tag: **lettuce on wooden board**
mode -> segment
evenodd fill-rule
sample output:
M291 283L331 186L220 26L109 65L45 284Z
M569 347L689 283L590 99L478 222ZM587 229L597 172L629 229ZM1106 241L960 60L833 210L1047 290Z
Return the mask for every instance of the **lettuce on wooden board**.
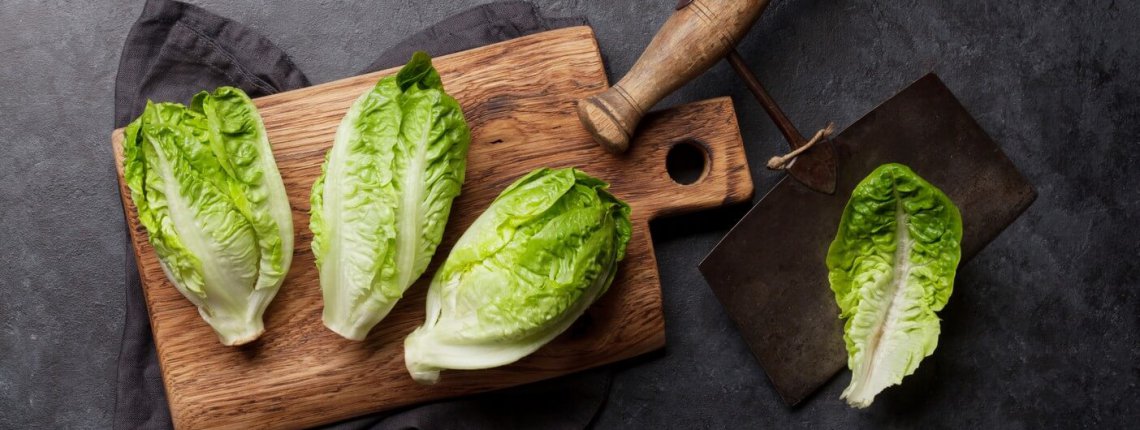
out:
M311 195L310 227L314 234L312 248L316 258L324 301L323 324L346 339L361 340L388 314L407 288L424 272L440 242L453 202L464 181L470 133L458 102L444 92L441 80L426 53L418 52L397 75L384 78L355 101L342 120Z
M843 214L837 236L830 246L826 259L830 282L845 322L845 340L853 379L841 396L851 405L860 408L867 407L884 388L901 383L902 379L916 370L920 362L934 351L940 331L940 321L935 313L945 306L951 294L956 270L961 255L962 221L958 209L941 191L901 164L886 164L878 168L856 186Z
M256 339L264 330L262 315L283 281L291 263L294 237L290 206L260 115L248 96L239 89L224 86L213 93L197 93L189 107L177 103L148 103L142 115L124 129L124 175L140 220L168 278L181 293L198 307L201 317L212 326L223 345L239 345Z
M555 170L539 169L518 180L504 191L461 237L433 279L427 297L425 323L405 339L405 362L413 378L424 383L435 383L442 369L481 369L509 364L533 352L563 332L608 289L623 258L631 233L630 207L606 191L608 184L573 168Z

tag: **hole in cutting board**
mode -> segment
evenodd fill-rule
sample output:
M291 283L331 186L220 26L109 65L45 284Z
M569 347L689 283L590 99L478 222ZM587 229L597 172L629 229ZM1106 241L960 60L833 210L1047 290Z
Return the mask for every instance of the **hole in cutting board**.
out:
M670 149L666 157L666 170L673 181L681 185L690 185L698 182L704 178L708 171L709 157L704 145L694 141L686 140L674 144Z

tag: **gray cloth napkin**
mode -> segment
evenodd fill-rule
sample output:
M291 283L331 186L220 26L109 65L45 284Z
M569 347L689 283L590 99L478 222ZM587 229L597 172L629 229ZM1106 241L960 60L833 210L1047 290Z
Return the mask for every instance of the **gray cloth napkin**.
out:
M148 0L138 21L133 25L123 49L115 93L115 127L123 127L140 114L147 100L187 103L195 93L225 85L236 86L256 97L308 86L310 82L282 50L249 28L194 6L170 0ZM605 401L609 388L610 370L599 369L536 384L350 420L329 427L339 429L583 428L589 424ZM528 2L508 1L483 5L452 16L384 50L362 73L402 65L418 49L439 56L529 34L574 25L586 25L584 18L545 18ZM118 367L118 385L114 425L120 429L172 427L135 260L128 256L126 286L126 318ZM128 241L126 255L134 256Z

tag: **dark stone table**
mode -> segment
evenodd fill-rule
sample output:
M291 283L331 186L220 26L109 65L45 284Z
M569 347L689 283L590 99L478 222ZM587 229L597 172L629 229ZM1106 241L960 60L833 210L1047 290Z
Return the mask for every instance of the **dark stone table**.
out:
M736 208L658 222L653 226L664 292L669 344L662 354L618 365L608 404L596 422L598 427L695 428L959 428L1126 427L1140 421L1140 216L1140 2L1104 0L995 2L778 0L740 48L742 53L802 129L813 129L832 119L843 127L927 71L936 71L1035 185L1041 196L1025 215L960 272L936 352L901 389L888 389L868 411L849 410L838 398L850 375L844 371L801 407L790 410L782 404L695 267L745 208ZM124 300L124 228L108 136L112 123L113 80L126 31L141 10L142 0L76 2L5 0L0 5L0 308L0 428L109 428ZM196 0L197 4L255 27L287 51L315 83L339 79L366 65L374 54L411 32L480 1L313 1L295 2ZM613 80L626 72L670 12L674 0L538 1L549 15L585 15L592 21ZM735 99L759 197L779 176L762 168L762 162L786 144L727 66L721 64L665 101L665 105L729 94Z

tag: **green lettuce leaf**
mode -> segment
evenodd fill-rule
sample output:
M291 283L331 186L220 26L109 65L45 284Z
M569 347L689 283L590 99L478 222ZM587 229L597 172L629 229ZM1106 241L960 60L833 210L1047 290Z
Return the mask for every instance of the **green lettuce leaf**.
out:
M418 51L397 75L383 78L369 91L359 97L342 120L319 177L312 189L310 227L314 234L312 248L316 257L324 303L323 324L347 339L360 340L391 311L406 289L425 271L442 237L453 199L459 194L464 180L470 133L458 102L444 92L439 76L427 55Z
M224 345L236 345L255 340L264 330L262 315L283 281L292 260L293 231L290 206L260 116L248 96L237 88L221 87L213 93L203 92L195 96L189 107L177 103L148 103L142 115L125 129L124 150L124 176L139 215L164 270L176 288L199 308L200 315L211 325Z
M886 164L875 170L855 188L843 214L836 238L830 246L826 260L830 282L845 322L845 341L849 356L848 364L853 373L851 382L841 396L852 406L862 408L870 405L877 394L887 387L901 383L902 379L916 370L922 359L933 353L941 328L936 313L945 306L950 296L961 251L962 221L958 210L946 195L905 166L898 164Z
M405 339L405 361L411 375L420 382L435 383L441 369L480 369L509 364L533 352L563 332L609 288L631 235L630 207L606 191L607 184L574 168L556 170L540 169L520 179L504 191L461 237L433 279L427 297L427 321Z

